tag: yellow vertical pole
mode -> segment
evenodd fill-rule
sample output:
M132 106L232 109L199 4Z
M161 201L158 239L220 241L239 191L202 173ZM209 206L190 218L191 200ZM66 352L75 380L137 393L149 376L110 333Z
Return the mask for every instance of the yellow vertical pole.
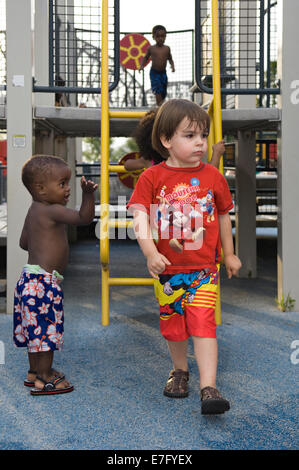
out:
M108 0L102 0L102 21L101 44L101 214L100 253L102 268L102 324L106 327L109 323L109 229L108 225L109 213L109 137L109 107L108 58Z
M212 149L214 143L215 145L215 138L214 119L213 113L214 108L213 103L213 97L209 106L208 113L210 117L210 127L208 139L208 161L211 161L212 157Z
M221 104L221 91L220 68L219 38L219 30L218 7L218 0L211 0L212 20L212 51L213 73L213 118L215 138L215 142L219 142L222 138ZM218 292L215 313L215 317L217 325L221 324L221 305L220 284L219 280L218 287ZM221 156L219 171L223 174L223 159Z
M218 0L211 0L212 12L212 50L213 72L213 104L215 132L215 142L219 142L222 138L222 131L221 108L221 91L220 68L220 62L219 39L219 30L218 7ZM219 169L223 174L223 158L221 157L220 165Z

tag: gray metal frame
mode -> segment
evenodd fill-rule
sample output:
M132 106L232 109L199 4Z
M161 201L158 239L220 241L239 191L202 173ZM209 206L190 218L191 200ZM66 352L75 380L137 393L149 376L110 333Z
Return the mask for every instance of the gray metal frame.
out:
M264 20L264 16L266 11L265 6L265 0L259 0L260 4L260 31L261 37L259 55L259 64L260 88L221 88L221 93L227 95L269 95L280 94L280 88L269 88L270 78L270 71L269 62L270 64L269 38L268 39L267 59L268 63L266 80L267 84L267 87L264 86L264 31L265 27ZM202 12L202 8L203 0L195 0L195 76L196 84L201 91L208 94L213 94L213 89L205 85L202 81L203 72L201 68L202 48L202 28L201 24ZM268 34L269 36L270 15L271 7L278 2L271 4L271 0L267 0L268 4ZM218 0L220 3L226 0Z
M37 86L33 83L33 92L42 92L47 93L51 92L60 93L101 93L101 88L76 87L62 86L55 86L54 67L53 45L54 33L53 27L54 23L54 0L49 0L49 86ZM117 87L119 81L120 67L120 45L119 10L119 0L114 0L114 80L109 86L109 93Z

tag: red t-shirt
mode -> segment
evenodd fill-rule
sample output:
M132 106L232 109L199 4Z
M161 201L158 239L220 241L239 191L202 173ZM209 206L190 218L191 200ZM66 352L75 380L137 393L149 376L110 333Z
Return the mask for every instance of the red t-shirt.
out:
M152 229L156 236L157 249L172 263L166 267L165 273L188 272L205 268L216 269L216 265L220 260L221 247L220 242L218 216L225 214L234 207L227 182L221 173L213 165L200 163L197 167L187 168L170 167L163 162L144 171L139 178L128 205L128 209L132 212L136 209L146 211L149 215Z

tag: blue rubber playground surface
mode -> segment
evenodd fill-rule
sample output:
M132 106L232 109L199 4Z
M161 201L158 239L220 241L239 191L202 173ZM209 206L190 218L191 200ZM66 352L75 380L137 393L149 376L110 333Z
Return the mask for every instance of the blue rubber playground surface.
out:
M298 449L299 312L280 312L275 305L276 287L276 257L266 245L259 250L258 267L258 278L250 280L238 279L228 280L223 271L221 285L222 323L218 328L219 363L218 368L218 387L231 404L231 410L222 416L201 416L199 379L191 342L189 347L190 393L187 399L176 400L164 397L162 393L171 365L166 345L159 332L158 310L151 286L112 286L110 298L110 325L104 328L101 324L99 248L97 240L85 240L72 245L70 263L65 274L65 345L63 351L55 354L54 367L63 371L75 387L74 392L65 395L33 397L23 383L28 368L26 351L15 348L12 343L12 317L0 314L0 338L5 349L5 359L0 367L0 450L147 450L291 450ZM144 259L135 242L118 240L111 243L111 276L147 276Z

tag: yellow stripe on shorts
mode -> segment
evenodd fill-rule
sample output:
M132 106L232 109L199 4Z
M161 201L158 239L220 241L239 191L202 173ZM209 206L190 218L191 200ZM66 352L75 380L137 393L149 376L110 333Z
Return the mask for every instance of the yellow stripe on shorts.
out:
M155 295L159 303L159 305L163 306L174 302L181 296L185 293L185 289L181 288L178 290L174 290L173 294L171 295L166 295L163 291L164 285L160 284L159 280L155 280L154 283L154 287Z
M216 303L217 299L217 285L215 285L208 283L210 284L205 284L200 287L196 292L192 302L188 303L189 306L206 307L211 308L215 308Z

